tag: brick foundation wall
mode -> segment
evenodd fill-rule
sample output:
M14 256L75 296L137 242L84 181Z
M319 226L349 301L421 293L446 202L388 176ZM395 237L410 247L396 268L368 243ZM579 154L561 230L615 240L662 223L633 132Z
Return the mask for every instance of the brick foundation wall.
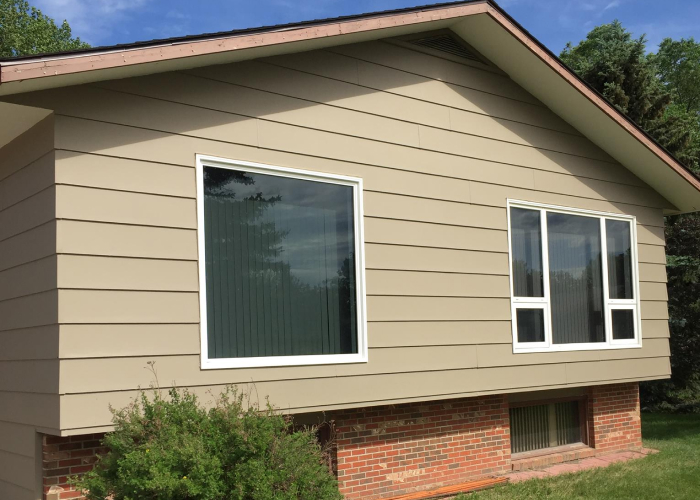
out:
M100 444L104 434L90 434L81 436L63 437L44 435L42 439L42 463L44 500L58 500L83 498L80 492L74 490L68 483L68 478L88 471L92 469L98 457L106 451Z
M335 423L339 487L345 498L370 500L462 482L478 476L499 474L510 470L510 439L507 398L503 395L438 402L407 404L348 410L331 415Z
M589 392L588 410L589 446L596 448L596 453L603 453L623 450L638 449L642 447L639 390L638 382L590 387Z
M509 408L505 394L484 397L351 409L329 415L335 426L335 437L337 469L340 490L348 500L360 499L373 500L463 482L481 476L502 474L511 471ZM597 454L641 448L641 425L638 383L592 386L588 391L588 418L589 444ZM102 433L69 437L43 436L42 459L44 500L58 500L83 498L67 482L69 476L80 474L92 469L99 455L106 451L101 445Z

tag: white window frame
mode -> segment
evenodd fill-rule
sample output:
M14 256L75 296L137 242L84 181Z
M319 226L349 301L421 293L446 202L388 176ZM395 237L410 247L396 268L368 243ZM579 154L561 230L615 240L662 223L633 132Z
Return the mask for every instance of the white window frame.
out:
M642 347L642 328L641 323L638 248L637 242L636 217L633 216L532 202L507 199L507 217L509 277L511 294L511 316L512 317L513 353L577 351L582 350L598 350ZM605 332L605 342L595 343L553 344L551 326L551 301L550 297L547 218L546 212L552 212L596 218L600 220L600 225L604 298ZM511 230L511 207L539 211L541 232L544 297L516 297L514 293ZM630 231L632 254L632 273L633 299L611 299L609 293L606 227L605 222L608 219L624 221L630 223ZM544 309L545 342L518 342L517 309ZM634 310L634 339L614 340L612 332L612 312L616 309Z
M196 158L197 208L197 219L199 286L201 369L218 369L337 364L366 363L368 359L366 312L363 195L363 182L360 178L302 170L300 169L249 162L197 154ZM208 358L206 278L204 225L204 167L211 167L250 172L329 184L345 185L353 188L356 282L357 338L358 352L351 354L337 354L224 358Z

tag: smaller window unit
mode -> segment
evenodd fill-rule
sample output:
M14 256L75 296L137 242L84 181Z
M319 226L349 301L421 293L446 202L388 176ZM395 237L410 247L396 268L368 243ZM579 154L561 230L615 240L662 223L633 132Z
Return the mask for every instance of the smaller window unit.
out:
M641 338L635 217L508 200L511 294L514 352L531 352L640 347Z
M585 426L584 401L580 400L558 402L511 407L510 412L511 449L512 454L529 452L585 442Z

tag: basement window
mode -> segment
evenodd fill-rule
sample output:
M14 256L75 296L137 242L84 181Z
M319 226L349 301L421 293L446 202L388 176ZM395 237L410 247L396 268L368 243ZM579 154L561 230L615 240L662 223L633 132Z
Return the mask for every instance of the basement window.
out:
M237 162L199 156L197 160L201 335L203 368L224 368L348 363L366 361L366 344L362 220L362 184L361 179L244 162Z
M510 414L511 450L512 454L532 452L549 448L585 443L585 405L583 400L573 400L523 406L510 407Z
M641 340L636 233L636 219L630 216L508 200L512 321L515 353L641 347Z

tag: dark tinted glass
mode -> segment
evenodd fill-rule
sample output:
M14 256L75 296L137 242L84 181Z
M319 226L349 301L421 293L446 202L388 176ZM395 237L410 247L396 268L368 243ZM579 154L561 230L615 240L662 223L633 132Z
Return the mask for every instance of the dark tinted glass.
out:
M518 341L522 343L533 342L545 342L544 323L544 309L524 309L520 308L516 309L517 319Z
M631 243L631 236L630 223L625 221L611 220L606 220L606 230L609 288L610 299L633 299L632 278Z
M510 408L511 450L513 454L577 443L581 442L580 410L578 401L565 402Z
M511 235L514 296L519 297L544 297L543 284L540 215L540 211L512 208L510 213L511 219Z
M204 220L208 341L209 357L217 358L357 353L356 292L353 192L352 187L218 168L204 167Z
M617 340L634 339L634 311L632 310L613 309L611 312L612 316L612 324L613 338Z
M552 327L552 336L554 344L605 342L602 270L602 259L600 229L600 219L557 213L547 213L548 241Z

